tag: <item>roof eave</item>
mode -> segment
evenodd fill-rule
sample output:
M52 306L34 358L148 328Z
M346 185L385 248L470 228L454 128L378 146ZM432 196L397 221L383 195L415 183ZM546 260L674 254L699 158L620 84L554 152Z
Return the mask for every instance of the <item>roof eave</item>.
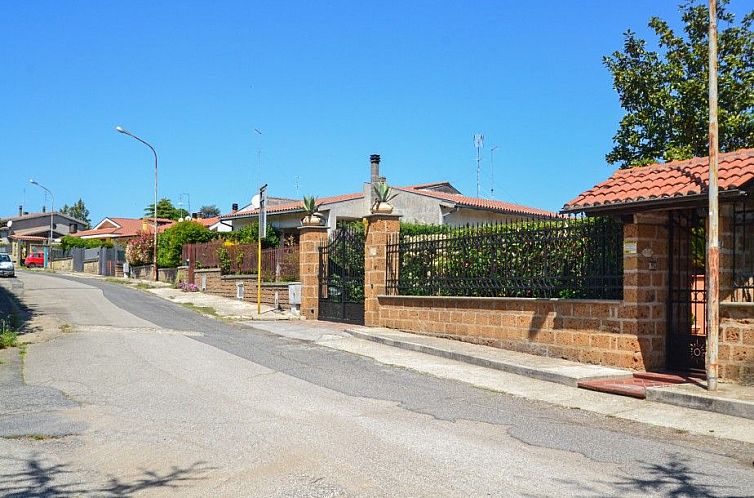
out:
M686 207L690 204L695 204L708 198L707 192L703 192L698 194L670 197L660 197L635 201L587 206L578 206L570 208L564 207L560 212L564 214L573 214L578 213L591 214L614 213L620 211L642 211L655 209L664 206L669 208ZM748 195L745 191L737 189L731 189L719 192L719 197L728 200L734 200L739 197Z

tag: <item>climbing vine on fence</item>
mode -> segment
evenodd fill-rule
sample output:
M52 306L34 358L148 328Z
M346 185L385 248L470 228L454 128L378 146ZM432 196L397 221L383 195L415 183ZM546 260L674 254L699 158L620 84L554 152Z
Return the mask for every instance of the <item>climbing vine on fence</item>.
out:
M400 238L388 245L388 288L390 292L404 295L577 298L621 299L622 295L622 251L623 229L620 223L610 218L586 218L582 219L555 219L446 229L416 234L418 230L401 230Z

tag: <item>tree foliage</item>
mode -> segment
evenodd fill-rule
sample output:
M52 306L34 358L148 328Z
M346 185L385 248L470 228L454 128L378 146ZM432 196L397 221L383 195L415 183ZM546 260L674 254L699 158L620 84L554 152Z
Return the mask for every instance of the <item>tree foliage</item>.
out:
M188 216L188 211L184 209L175 207L170 199L166 198L161 198L157 204L157 217L160 218L177 220L180 218ZM150 203L144 210L145 217L150 218L154 216L154 203Z
M84 229L89 229L91 225L91 221L89 217L89 211L86 207L81 197L77 202L70 206L64 204L60 211L62 213L77 219L85 223Z
M255 221L248 225L244 226L238 230L220 233L219 236L229 241L244 244L253 243L257 242L259 234L259 223ZM262 241L263 248L278 247L280 244L280 232L269 224L267 224L267 230L266 237Z
M212 205L205 205L201 207L198 213L201 218L211 218L220 216L221 213L219 208L214 204Z
M676 33L666 21L656 17L651 18L648 24L657 37L658 51L649 49L646 42L630 30L625 32L623 49L603 58L603 62L610 71L625 114L614 137L614 148L606 155L607 162L625 167L708 155L708 8L697 1L691 0L679 6L684 33ZM754 11L745 15L740 24L736 25L734 15L725 9L729 0L719 0L718 14L719 100L719 144L723 152L754 146Z
M112 242L99 239L85 239L78 237L67 235L61 239L60 247L65 251L72 248L85 248L83 249L102 247L113 247Z
M158 236L158 266L163 267L178 267L182 262L182 248L183 244L202 243L209 242L215 238L216 234L199 223L190 220L177 223L173 225Z

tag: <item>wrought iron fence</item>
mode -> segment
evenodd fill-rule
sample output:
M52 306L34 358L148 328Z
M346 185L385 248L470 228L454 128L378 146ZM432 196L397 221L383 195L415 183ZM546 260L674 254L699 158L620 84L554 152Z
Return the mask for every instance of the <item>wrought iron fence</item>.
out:
M388 293L401 295L556 298L623 299L623 261L622 257L623 227L621 223L610 218L557 218L548 220L526 221L457 228L445 233L418 235L403 234L388 244L387 257L387 283Z
M736 204L734 211L734 221L733 272L734 301L743 302L754 302L754 203L749 201Z

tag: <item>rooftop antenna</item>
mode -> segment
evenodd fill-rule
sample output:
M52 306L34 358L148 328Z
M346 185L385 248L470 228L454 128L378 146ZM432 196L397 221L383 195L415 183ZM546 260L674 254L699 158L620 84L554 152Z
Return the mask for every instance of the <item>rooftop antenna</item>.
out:
M494 199L494 151L500 147L497 145L495 145L490 148L490 179L491 183L490 190L490 199Z
M300 176L296 175L298 176L295 176L295 183L296 197L298 198L300 194Z
M483 147L484 140L484 136L481 132L474 135L474 144L477 150L477 156L476 160L477 164L477 188L476 193L479 198L481 194L480 175L481 169L480 170L481 156L481 150Z

